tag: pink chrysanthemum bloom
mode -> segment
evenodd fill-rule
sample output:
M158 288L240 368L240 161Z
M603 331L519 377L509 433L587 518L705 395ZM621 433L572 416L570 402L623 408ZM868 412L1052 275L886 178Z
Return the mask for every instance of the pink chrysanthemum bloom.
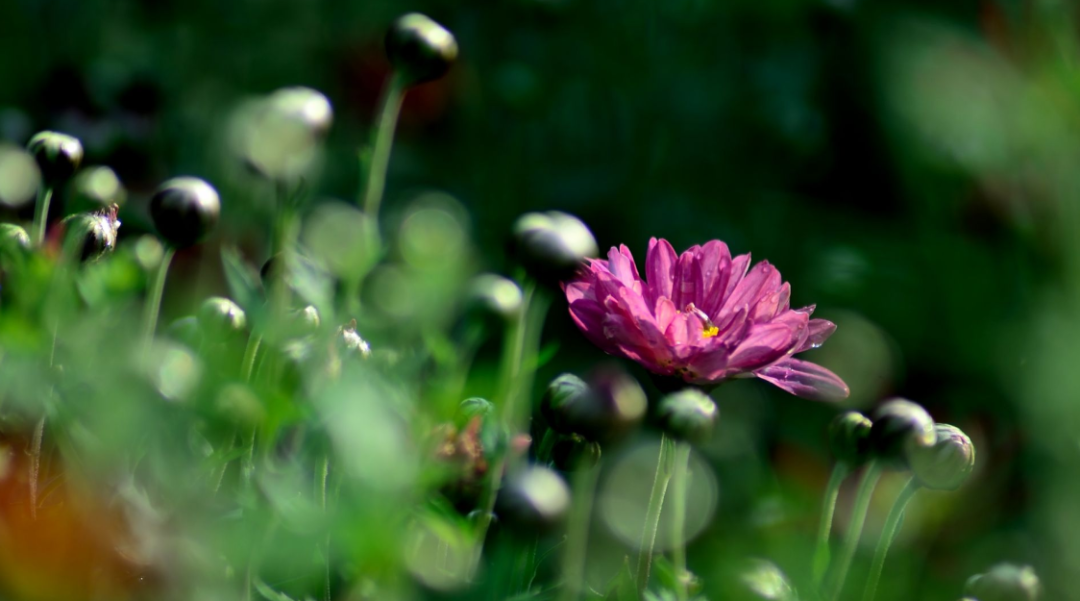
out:
M607 260L591 259L564 288L572 318L587 338L607 353L632 359L656 374L679 377L692 384L709 385L734 377L756 376L798 396L818 400L836 400L848 396L848 386L832 372L816 364L791 357L795 354L821 345L837 327L827 320L809 318L815 307L789 308L790 288L776 268L764 260L750 269L750 254L732 257L725 243L715 240L689 249L679 257L667 240L652 238L649 242L643 280L626 245L610 249Z

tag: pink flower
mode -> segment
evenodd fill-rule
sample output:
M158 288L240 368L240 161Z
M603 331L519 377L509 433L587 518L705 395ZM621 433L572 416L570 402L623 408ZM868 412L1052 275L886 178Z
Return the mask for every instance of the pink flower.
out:
M693 385L715 384L727 378L755 376L798 396L820 400L844 399L849 393L847 385L831 371L791 355L820 346L834 331L836 325L826 320L809 318L815 307L789 308L790 288L776 268L764 260L750 268L750 254L732 257L725 243L715 240L689 249L679 257L667 240L652 238L649 243L643 280L626 245L610 249L607 260L591 259L564 288L572 318L587 338L607 353L632 359L656 374L680 377Z

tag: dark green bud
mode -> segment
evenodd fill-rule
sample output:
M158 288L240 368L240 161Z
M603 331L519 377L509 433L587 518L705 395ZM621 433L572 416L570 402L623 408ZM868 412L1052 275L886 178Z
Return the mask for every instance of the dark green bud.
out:
M513 226L512 233L514 253L530 275L542 282L553 284L571 278L587 258L596 257L599 252L595 238L586 225L576 217L562 212L552 211L544 213L527 213L518 218Z
M982 601L1036 601L1041 595L1041 582L1031 566L1019 566L1008 563L1001 563L992 567L984 574L973 576L966 584L964 594Z
M102 166L88 168L80 171L73 181L73 195L72 202L82 210L91 210L110 207L114 204L119 205L123 204L126 199L126 191L116 174L111 168Z
M78 169L83 159L84 153L81 143L78 139L65 134L49 131L43 131L33 136L27 144L27 149L34 158L47 185L53 186L71 178Z
M454 36L445 28L425 15L417 13L410 13L400 17L393 22L385 38L385 47L388 58L394 67L404 78L406 85L414 85L438 79L445 75L457 58L458 46Z
M482 417L486 416L494 410L494 404L486 399L478 397L474 397L463 400L460 404L458 411L463 418L462 422L466 422L470 419L477 416Z
M745 562L742 566L726 584L726 594L724 598L733 601L797 601L798 597L796 591L783 571L770 561L759 559L753 559Z
M550 382L541 401L541 412L552 429L562 434L573 434L574 432L567 418L574 412L573 408L577 405L589 401L584 399L590 394L588 386L580 377L569 373L563 373Z
M516 318L520 312L523 296L521 289L515 282L504 277L492 274L483 274L474 278L469 286L466 303L468 311L477 313L494 315L508 321Z
M524 534L533 534L551 531L563 522L570 505L570 491L562 477L553 470L539 466L529 466L509 477L499 493L496 504L496 512L501 522L513 531Z
M197 313L198 322L203 333L209 338L224 338L245 331L247 324L245 312L236 303L229 299L221 297L211 297L202 303Z
M647 405L645 393L634 379L620 369L613 367L605 367L597 370L591 377L592 387L573 374L562 374L549 384L541 403L541 410L552 429L564 435L577 434L591 441L605 442L621 436L638 424L645 412Z
M114 206L92 213L82 213L65 218L61 223L63 233L63 244L65 252L70 256L77 256L82 261L90 261L98 259L114 250L116 246L118 231L121 223L117 218L118 206Z
M551 456L554 466L561 471L570 472L580 469L590 469L599 463L601 456L601 447L599 443L590 441L579 435L572 435L568 436L560 435L552 447Z
M31 246L30 239L25 229L18 225L6 223L0 224L0 250L7 252L17 252L22 253L28 251Z
M196 316L186 316L175 320L164 330L164 336L174 341L182 343L191 348L198 348L202 340L202 333L199 321Z
M836 416L829 425L828 432L830 449L838 461L853 466L861 464L868 459L869 439L872 423L865 415L855 411L849 411Z
M975 449L969 437L960 429L950 425L941 423L935 425L936 441L931 447L915 447L910 450L908 460L911 470L921 485L927 488L939 490L954 490L960 487L972 473L975 462Z
M711 435L718 417L718 409L714 401L706 394L695 388L688 388L681 391L670 394L662 398L659 405L658 416L661 427L675 439L699 443L708 439Z
M221 207L218 193L212 186L203 180L192 177L179 177L167 181L159 188L150 201L150 215L157 230L164 240L177 249L195 245L215 228L219 220Z
M880 406L873 414L873 423L870 435L870 446L872 454L879 460L894 467L907 467L907 458L912 449L921 447L925 448L933 445L935 441L934 421L921 405L904 399L894 399Z

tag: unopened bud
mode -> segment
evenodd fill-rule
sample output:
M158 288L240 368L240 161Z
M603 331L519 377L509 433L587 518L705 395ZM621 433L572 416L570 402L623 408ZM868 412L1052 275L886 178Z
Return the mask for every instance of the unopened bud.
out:
M178 177L164 183L155 193L150 202L150 214L155 227L164 240L174 247L181 248L191 246L199 242L215 228L220 217L221 203L217 191L205 181L194 177Z
M25 229L18 225L6 223L0 224L0 251L14 253L16 252L20 253L28 251L31 245L29 237Z
M513 281L504 277L493 274L483 274L474 278L470 284L467 297L467 311L494 315L504 320L510 320L517 317L521 308L523 297L520 287Z
M564 436L560 435L552 447L551 457L556 468L565 472L571 472L580 469L588 469L594 467L600 460L602 451L599 443L590 441L579 435Z
M659 405L658 416L662 429L676 439L699 443L703 442L710 437L717 421L718 409L712 398L696 388L689 388L670 394L662 398Z
M410 13L400 17L393 22L385 38L385 47L388 58L394 67L405 79L408 86L438 79L445 75L458 56L458 45L452 33L429 17L419 13Z
M580 219L565 213L553 211L544 213L527 213L517 219L512 229L514 251L520 262L533 277L548 284L553 284L571 277L587 258L596 257L599 251L593 234Z
M527 534L550 531L562 522L570 506L570 491L562 477L552 470L541 466L530 466L510 476L499 493L496 505L496 512L503 524L520 533Z
M1020 566L1009 563L1001 563L992 567L984 574L973 576L966 584L964 594L982 601L1037 601L1041 594L1041 583L1033 568L1029 566Z
M43 131L33 136L27 144L27 149L34 158L47 185L55 185L71 178L79 168L84 155L83 147L78 139L69 135L51 131Z
M975 448L968 436L958 428L947 424L935 424L936 441L932 447L913 447L909 453L908 460L911 470L923 487L940 490L954 490L960 487L972 473L975 462Z
M895 399L883 404L873 413L870 440L871 451L878 460L895 467L907 467L907 455L914 449L921 447L925 448L933 445L935 441L934 421L924 408L913 402L903 399Z
M247 324L245 312L232 300L221 297L211 297L202 303L198 311L197 316L201 330L207 336L211 338L221 338L245 331Z
M839 415L833 419L828 428L829 445L837 461L853 466L861 464L868 458L869 444L869 439L872 423L865 415L855 411L849 411Z
M117 219L118 207L114 204L112 207L91 213L82 213L65 218L61 223L63 234L63 243L65 251L79 257L83 261L95 260L114 250L116 246L118 232L121 222Z
M798 596L794 588L782 570L771 561L760 559L753 559L746 562L727 586L725 592L729 593L724 597L735 601L796 601Z

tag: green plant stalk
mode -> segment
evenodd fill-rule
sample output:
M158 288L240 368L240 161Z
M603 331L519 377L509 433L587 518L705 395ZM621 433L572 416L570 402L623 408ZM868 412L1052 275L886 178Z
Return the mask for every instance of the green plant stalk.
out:
M662 434L654 479L647 508L645 521L640 542L637 566L637 586L640 592L644 592L647 588L649 579L654 548L664 500L671 477L672 440Z
M34 430L32 440L30 474L29 481L30 507L31 518L36 520L39 494L39 483L41 459L41 453L46 422L46 417L43 415L38 422Z
M575 601L580 598L585 588L585 570L590 520L599 472L599 464L584 468L580 468L574 473L572 485L572 504L568 524L568 533L563 556L563 566L562 570L564 583L557 601Z
M834 468L825 491L815 550L812 563L814 588L819 590L827 571L830 559L829 541L835 512L835 508L842 482L850 472L849 466L845 463L839 461Z
M876 462L872 461L867 467L860 484L848 529L836 568L832 575L829 598L838 599L843 587L857 546L860 538L874 490L882 472L881 466Z
M894 539L908 503L922 486L913 477L907 483L894 503L885 523L875 552L863 597L863 601L873 601L876 594L877 588L888 551Z
M687 573L685 529L689 480L689 463L691 451L690 443L683 442L675 442L675 449L674 472L672 478L672 557L676 578L676 597L678 601L687 601L689 597L685 576Z
M327 487L330 470L330 463L329 452L327 451L321 456L318 474L319 482L319 498L320 506L325 518L327 515L328 506L327 503ZM330 533L327 532L324 542L324 547L325 551L324 556L325 563L324 578L324 601L331 601L331 567L330 556L331 548Z
M175 254L175 248L168 247L163 254L151 283L144 311L144 317L142 337L144 345L149 346L153 339L156 330L165 283L169 267Z
M394 135L405 91L405 81L401 74L394 71L383 90L378 117L372 131L372 138L370 146L370 157L368 163L361 205L364 212L377 223L378 212L382 199Z
M35 207L34 219L32 227L32 243L33 247L38 248L42 246L45 236L48 214L53 192L53 187L44 185L39 189Z

